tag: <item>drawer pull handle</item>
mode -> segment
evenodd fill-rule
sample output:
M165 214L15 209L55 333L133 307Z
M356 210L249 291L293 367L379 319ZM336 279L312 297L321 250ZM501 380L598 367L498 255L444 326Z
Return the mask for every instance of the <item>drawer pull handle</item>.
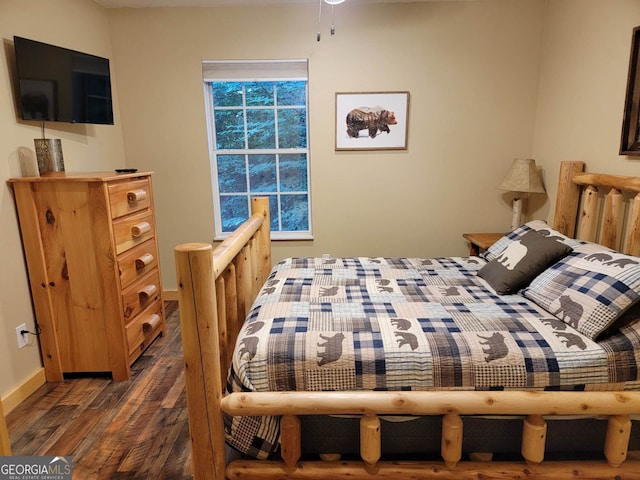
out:
M129 203L133 203L144 200L147 198L147 192L143 189L138 189L131 191L127 192L127 199Z
M144 334L149 334L159 326L161 322L161 318L159 314L154 314L150 316L148 320L144 321L142 326Z
M145 253L145 254L139 257L135 260L135 268L138 270L142 269L146 266L152 263L154 259L153 255L149 253Z
M157 288L155 284L151 284L144 287L139 291L139 295L143 300L147 300L155 296L157 292Z
M131 233L134 238L136 238L141 236L151 231L151 224L147 222L141 222L131 227Z

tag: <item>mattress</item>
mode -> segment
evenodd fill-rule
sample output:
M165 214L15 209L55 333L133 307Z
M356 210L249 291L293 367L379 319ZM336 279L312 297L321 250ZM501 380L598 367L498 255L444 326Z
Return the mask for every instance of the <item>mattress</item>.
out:
M602 340L593 341L521 295L497 295L476 272L487 262L480 257L414 258L289 258L276 265L255 301L237 341L226 391L434 390L638 390L638 364L640 325L634 318L604 335ZM243 453L258 458L266 458L278 448L278 419L271 417L225 417L227 443Z

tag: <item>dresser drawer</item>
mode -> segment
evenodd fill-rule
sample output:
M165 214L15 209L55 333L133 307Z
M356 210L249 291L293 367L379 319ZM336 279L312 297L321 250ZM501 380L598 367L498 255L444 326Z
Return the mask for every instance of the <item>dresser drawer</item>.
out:
M123 315L126 324L128 322L154 302L161 299L161 292L159 271L156 269L138 280L125 289L122 293L123 305Z
M118 219L113 222L114 238L116 246L116 254L120 254L134 247L143 243L147 240L151 239L154 235L155 228L153 224L153 214L149 209L145 211L122 218Z
M139 278L150 272L158 266L158 258L157 247L155 239L151 239L127 251L118 257L118 263L121 285L123 289Z
M132 321L125 326L127 340L129 353L129 362L132 363L146 348L160 332L163 327L162 305L161 301L157 301L144 311Z
M149 178L144 178L140 179L131 179L120 182L113 182L108 185L109 199L111 211L111 218L117 218L141 210L148 209L151 205L151 187Z

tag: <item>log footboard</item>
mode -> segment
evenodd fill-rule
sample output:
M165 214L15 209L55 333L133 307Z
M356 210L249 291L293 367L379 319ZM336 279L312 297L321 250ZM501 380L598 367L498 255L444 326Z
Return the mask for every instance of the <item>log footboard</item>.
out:
M630 414L640 412L640 392L550 392L518 391L484 392L437 391L415 392L264 392L234 393L226 396L221 403L222 410L230 414L255 416L268 415L282 416L285 427L281 429L282 461L233 461L227 469L228 478L369 478L373 472L382 478L477 478L531 478L572 479L577 478L640 479L640 460L626 460L631 428ZM396 462L380 461L380 424L378 415L442 415L441 462ZM300 424L297 415L329 415L361 415L360 449L362 461L332 462L300 461ZM521 449L523 462L493 462L461 461L464 422L463 415L524 415ZM608 428L603 450L606 461L564 461L544 462L546 435L546 415L608 416Z

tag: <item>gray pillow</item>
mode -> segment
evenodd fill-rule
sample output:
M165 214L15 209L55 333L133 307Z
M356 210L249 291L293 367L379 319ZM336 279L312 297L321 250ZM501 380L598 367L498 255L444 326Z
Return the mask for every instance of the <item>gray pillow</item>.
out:
M534 230L525 233L517 240L510 243L497 257L490 261L478 271L478 275L487 281L492 288L499 294L509 294L514 293L526 286L543 271L571 252L572 248L553 237L548 237Z

